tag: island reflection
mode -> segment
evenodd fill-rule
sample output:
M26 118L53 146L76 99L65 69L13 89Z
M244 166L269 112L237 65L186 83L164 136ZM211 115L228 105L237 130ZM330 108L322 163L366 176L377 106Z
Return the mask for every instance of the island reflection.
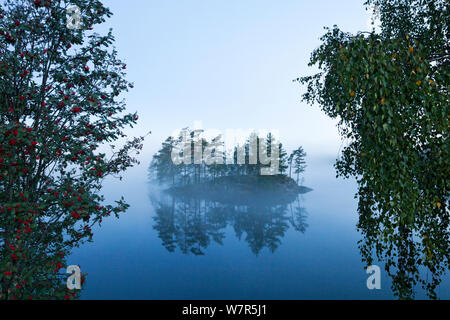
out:
M185 128L176 136L169 137L163 142L160 150L154 155L149 168L149 181L163 190L151 197L156 213L154 227L167 251L174 252L177 248L185 254L203 255L212 242L222 245L226 234L226 228L231 227L239 240L244 239L249 245L252 252L257 255L265 248L273 252L279 247L287 230L291 227L301 232L306 231L306 212L301 204L300 195L311 190L298 184L299 180L306 167L306 154L301 146L288 155L280 141L270 132L265 135L255 131L246 136L242 145L236 144L228 155L221 134L207 141L202 130L192 130Z
M225 203L192 197L171 195L165 191L157 196L150 196L156 212L153 227L158 233L164 247L170 252L174 252L177 248L184 254L204 255L208 246L213 242L222 245L226 235L225 229L229 226L233 229L236 236L239 240L244 239L248 244L252 252L257 255L266 247L273 253L281 244L287 229L292 228L304 234L308 226L306 222L307 214L305 209L302 205L301 194L291 202L280 201L278 204L273 198L269 203L263 199L253 200L245 204Z

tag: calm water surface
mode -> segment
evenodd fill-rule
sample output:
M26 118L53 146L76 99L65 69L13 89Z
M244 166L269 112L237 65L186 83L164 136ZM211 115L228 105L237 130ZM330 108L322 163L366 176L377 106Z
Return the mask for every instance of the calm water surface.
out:
M368 290L366 286L367 275L356 243L361 237L356 228L357 218L356 183L352 180L336 179L332 158L310 159L303 184L314 190L299 196L293 203L268 205L262 200L243 207L190 199L176 199L161 193L147 181L145 165L133 169L122 182L114 181L106 183L104 191L107 198L118 199L122 194L132 207L119 219L109 218L95 231L94 242L86 244L75 250L69 260L69 264L78 264L88 276L82 295L82 299L390 299L395 298L390 289L390 278L382 272L381 290ZM447 275L436 292L441 299L450 299L450 282ZM419 289L416 298L425 298Z

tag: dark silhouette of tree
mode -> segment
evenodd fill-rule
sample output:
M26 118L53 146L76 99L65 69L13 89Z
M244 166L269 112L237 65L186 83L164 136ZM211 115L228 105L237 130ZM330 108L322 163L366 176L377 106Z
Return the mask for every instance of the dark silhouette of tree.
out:
M172 152L176 142L173 137L169 137L163 142L162 147L154 156L149 169L150 179L156 179L160 184L169 182L174 186L176 177L180 171L180 167L174 164L171 159ZM154 173L157 175L154 177L150 177Z
M220 230L226 226L226 222L214 220L214 216L210 216L209 212L214 210L211 203L206 203L198 199L188 198L184 197L180 198L173 198L168 196L156 203L156 212L154 229L158 231L158 235L168 251L173 252L177 246L184 254L191 253L198 255L204 255L204 249L208 247L212 240L221 245L224 234Z
M299 148L293 151L290 155L288 159L290 171L289 170L289 175L291 178L292 169L294 169L294 173L297 174L296 182L299 183L299 179L300 173L304 172L306 168L306 162L305 160L306 154L302 147L299 147Z
M162 241L163 246L170 252L174 252L177 246L176 239L177 229L175 226L175 213L174 211L175 201L173 198L172 203L158 202L154 203L157 214L154 218L155 224L154 229L158 232L158 236Z
M259 254L263 248L268 248L272 253L277 249L289 227L289 222L297 231L305 232L307 225L304 221L305 217L303 207L299 212L296 206L300 204L298 198L290 207L290 214L286 203L282 204L269 205L261 203L256 203L239 206L194 198L164 196L159 200L155 200L156 215L154 219L154 228L158 233L163 245L168 251L174 252L177 247L185 254L203 255L207 247L213 242L222 245L225 234L224 229L229 225L233 227L236 235L240 240L243 236L254 254ZM302 213L301 218L298 212ZM291 219L295 217L295 222Z
M184 145L183 132L178 138L171 137L167 138L162 144L161 149L155 154L149 167L149 176L151 180L155 180L161 184L170 184L173 186L183 186L197 184L204 182L216 181L218 178L228 176L260 176L261 168L270 166L261 162L259 151L260 147L260 141L264 138L258 137L257 132L252 132L242 146L236 146L232 151L233 165L226 164L226 154L217 148L212 146L221 145L223 149L223 142L221 142L221 136L216 137L209 141L201 137L202 130L191 131L189 128L183 128L184 132L190 139L186 143L190 144L190 157L187 157L188 163L182 161L175 165L172 159L172 153L179 154L183 160L185 148ZM287 158L287 154L281 142L277 144L274 140L272 133L268 133L264 141L267 148L267 156L271 161L278 161L278 171L273 173L285 176L288 166L288 160L290 168L294 167L295 172L299 174L304 171L305 165L304 159L305 155L301 147L294 152L295 158ZM206 148L214 150L200 159L195 159L195 150L204 155ZM279 149L278 156L272 155L272 145L276 143ZM222 153L222 162L207 163L216 157L220 157L221 151Z
M301 206L300 200L300 196L299 195L295 201L293 201L297 204L295 206L291 205L294 203L289 203L289 208L291 215L289 219L290 222L293 228L298 231L302 233L304 233L309 225L306 222L307 217L307 213L305 208Z
M287 205L266 206L255 204L257 205L249 206L239 207L233 211L231 223L239 240L245 232L245 241L249 243L250 248L254 254L258 255L265 246L273 253L281 243L282 238L289 227L287 214Z

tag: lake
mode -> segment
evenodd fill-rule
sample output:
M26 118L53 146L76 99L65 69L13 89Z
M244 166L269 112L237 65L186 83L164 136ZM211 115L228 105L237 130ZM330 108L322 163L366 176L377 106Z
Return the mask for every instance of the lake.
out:
M227 205L204 200L174 198L161 192L147 181L147 163L132 169L122 181L106 181L104 190L107 200L119 199L122 194L132 207L118 219L112 218L106 219L101 227L94 230L94 241L77 248L69 258L67 263L80 265L82 272L88 274L82 293L82 299L395 299L391 289L391 278L385 273L381 263L381 290L369 290L365 283L369 276L364 269L357 243L361 236L356 228L358 219L355 181L336 178L333 158L308 159L308 167L304 175L303 185L313 190L302 194L293 203L269 206L259 200L247 206ZM436 291L440 299L450 299L450 281L447 274ZM418 287L416 298L426 298L422 290Z

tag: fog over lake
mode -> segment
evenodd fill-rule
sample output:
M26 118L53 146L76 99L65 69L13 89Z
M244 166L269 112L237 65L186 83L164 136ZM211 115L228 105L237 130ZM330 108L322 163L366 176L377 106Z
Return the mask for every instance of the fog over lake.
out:
M357 218L357 202L354 198L356 187L354 180L335 179L334 158L309 158L303 184L313 190L301 195L292 203L269 207L256 203L249 206L236 206L195 199L177 199L160 192L159 188L148 183L146 163L132 170L122 183L115 181L105 184L105 191L109 199L119 198L123 194L132 207L119 219L108 219L95 233L94 242L77 249L69 259L70 264L79 264L88 277L82 295L82 299L389 299L394 297L390 288L391 280L384 272L381 264L381 290L368 290L366 284L367 276L357 245L362 236L356 230ZM439 298L445 299L450 297L450 282L447 275L437 290ZM419 287L415 298L426 298Z

